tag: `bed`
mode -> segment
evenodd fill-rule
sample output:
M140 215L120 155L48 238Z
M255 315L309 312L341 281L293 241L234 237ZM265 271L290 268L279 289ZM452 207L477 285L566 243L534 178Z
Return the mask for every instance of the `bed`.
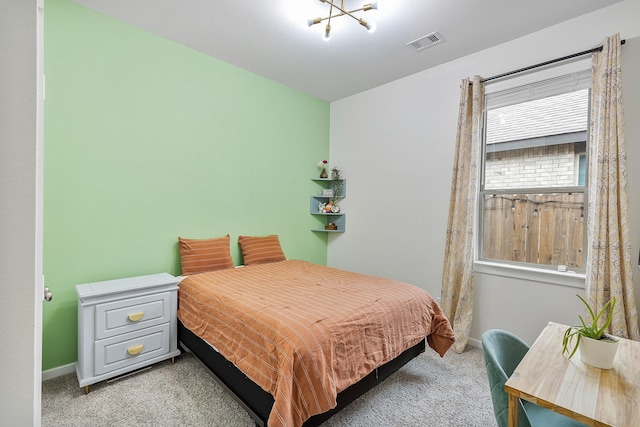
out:
M453 332L448 321L434 299L425 291L405 283L351 272L278 256L265 262L251 262L246 266L187 275L179 285L178 332L180 344L196 355L212 372L219 381L240 403L260 426L281 427L318 425L353 400L425 350L427 344L442 356L454 342Z

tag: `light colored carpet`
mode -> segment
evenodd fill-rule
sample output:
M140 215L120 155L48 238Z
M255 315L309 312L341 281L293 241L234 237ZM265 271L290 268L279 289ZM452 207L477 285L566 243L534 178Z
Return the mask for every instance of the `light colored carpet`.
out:
M78 385L75 373L44 381L42 392L42 426L172 426L255 427L254 422L240 406L218 385L192 354L187 353L177 358L175 365L168 361L155 364L151 369L111 383L104 382L93 385L87 396ZM496 427L481 349L469 347L462 355L449 351L443 359L429 349L322 425L328 427L403 426L473 426Z

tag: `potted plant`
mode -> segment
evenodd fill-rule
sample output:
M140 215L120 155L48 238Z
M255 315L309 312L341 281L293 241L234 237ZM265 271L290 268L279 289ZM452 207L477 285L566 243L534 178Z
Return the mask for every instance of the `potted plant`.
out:
M581 325L568 327L564 334L563 341L563 354L567 353L569 359L574 355L578 348L580 348L580 357L583 362L592 366L604 369L611 369L613 366L613 361L615 357L619 343L619 339L605 332L611 322L616 302L615 297L607 302L597 314L581 295L577 295L587 308L591 318L590 325L579 315ZM606 319L602 327L598 326L600 319Z
M333 193L332 201L334 206L338 209L333 212L339 212L337 205L338 200L342 198L344 194L343 193L343 180L340 171L337 167L333 167L331 170L332 185Z

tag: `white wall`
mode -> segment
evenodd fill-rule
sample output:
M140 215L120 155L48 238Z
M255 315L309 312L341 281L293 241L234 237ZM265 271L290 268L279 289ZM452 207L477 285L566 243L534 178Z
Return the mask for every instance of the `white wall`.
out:
M637 19L640 14L640 1L627 0L615 5L495 47L390 83L331 104L331 164L340 167L348 181L348 197L341 206L347 214L346 234L330 235L328 263L333 266L406 281L422 287L436 297L440 296L443 258L461 79L476 74L487 77L598 46L605 37L618 32L629 41L623 46L627 132L629 150L633 256L637 258L640 241L640 168L632 166L640 163L640 86L636 79L640 72L640 43ZM478 340L485 329L498 328L510 330L531 344L548 320L572 324L583 311L575 295L580 289L570 287L476 273L474 315L472 338ZM635 284L640 283L638 271L634 269ZM636 297L640 296L640 287L636 286ZM417 54L429 55L428 50Z
M40 331L37 306L43 297L36 298L37 289L36 283L38 254L37 209L37 137L38 133L37 82L37 6L42 4L42 0L11 0L0 3L0 313L3 326L0 330L0 341L3 347L3 357L0 366L0 424L10 426L40 426L40 375L41 355L39 343L40 338L35 331Z

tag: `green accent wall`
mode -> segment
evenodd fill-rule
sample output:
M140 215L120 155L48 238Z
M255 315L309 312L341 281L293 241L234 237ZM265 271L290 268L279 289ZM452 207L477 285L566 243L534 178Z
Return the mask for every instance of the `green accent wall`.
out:
M76 284L160 272L180 275L177 237L204 238L231 234L231 252L237 265L241 263L237 243L238 235L279 234L286 257L326 264L327 234L310 232L318 223L309 213L309 197L318 187L309 179L318 175L317 161L329 157L329 107L328 103L65 0L45 0L45 71L46 75L44 205L44 280L54 293L53 301L43 305L43 371L77 361Z

